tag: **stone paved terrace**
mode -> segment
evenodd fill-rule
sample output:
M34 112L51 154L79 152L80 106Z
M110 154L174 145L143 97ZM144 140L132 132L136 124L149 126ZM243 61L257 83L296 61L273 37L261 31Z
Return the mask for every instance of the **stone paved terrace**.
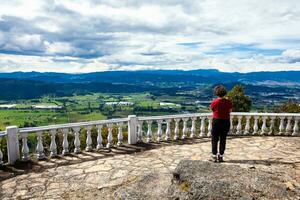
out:
M169 143L164 142L139 145L127 145L124 147L112 148L110 152L103 150L99 152L85 152L81 154L55 158L42 161L29 162L26 171L9 169L2 170L1 193L0 199L108 199L121 198L114 196L114 192L120 187L133 182L137 180L141 177L152 172L157 172L163 176L164 183L155 186L144 184L141 188L147 195L153 199L164 199L166 196L158 196L164 194L167 185L171 182L172 172L180 161L184 159L201 160L208 160L210 153L210 138L203 138ZM226 162L221 164L238 165L247 168L256 168L270 173L279 174L283 182L287 185L287 189L300 188L300 137L264 136L235 136L229 138L226 154ZM157 187L157 193L147 194L149 187Z

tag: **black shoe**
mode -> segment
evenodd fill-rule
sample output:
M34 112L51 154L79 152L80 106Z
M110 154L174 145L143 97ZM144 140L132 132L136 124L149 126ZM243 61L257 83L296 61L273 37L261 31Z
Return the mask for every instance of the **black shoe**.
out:
M223 155L218 155L218 162L224 162Z

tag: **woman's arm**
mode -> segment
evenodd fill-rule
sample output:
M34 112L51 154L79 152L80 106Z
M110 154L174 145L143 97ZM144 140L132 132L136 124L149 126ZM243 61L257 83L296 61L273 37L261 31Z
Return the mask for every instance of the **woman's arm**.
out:
M210 108L213 112L216 105L215 101L212 101L211 105L210 103Z

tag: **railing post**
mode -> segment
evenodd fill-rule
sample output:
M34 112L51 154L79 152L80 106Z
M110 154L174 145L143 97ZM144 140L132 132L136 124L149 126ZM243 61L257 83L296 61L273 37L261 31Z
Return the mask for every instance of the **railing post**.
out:
M137 142L142 142L142 130L143 122L138 122L137 124L138 128L137 137Z
M136 115L129 115L128 118L128 144L136 144L137 142L137 119Z
M264 135L267 133L267 125L266 124L267 118L268 117L264 116L262 118L263 123L261 129L261 133L259 134Z
M167 125L165 139L166 141L170 140L170 136L171 130L170 126L171 120L169 119L166 120Z
M244 133L244 135L248 135L250 132L250 122L251 116L246 116L246 123Z
M274 120L277 118L273 116L272 118L272 116L270 117L271 119L269 131L269 133L267 134L272 135L274 130L275 122Z
M4 165L3 164L3 154L0 148L0 166Z
M6 128L7 138L7 147L8 159L8 163L12 165L15 164L16 161L19 160L20 156L19 149L18 132L18 130L17 126L10 126Z
M162 131L162 120L157 120L158 125L157 132L157 142L160 142L161 141Z
M258 128L259 130L258 126L258 122L259 116L254 116L254 122L253 131L253 135L256 135L258 132Z
M296 136L300 134L298 133L299 131L299 125L298 127L299 118L297 117L294 118L295 122L294 120L294 126L292 136Z
M237 116L238 120L238 124L236 130L237 128L236 134L239 135L242 133L242 117L244 116Z
M211 137L212 127L212 119L213 121L212 117L207 118L209 119L208 130L207 136L210 137Z

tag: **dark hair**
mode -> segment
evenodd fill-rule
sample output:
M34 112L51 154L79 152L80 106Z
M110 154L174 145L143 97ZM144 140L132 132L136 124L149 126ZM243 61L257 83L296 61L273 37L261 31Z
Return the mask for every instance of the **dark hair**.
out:
M223 85L219 85L215 87L214 90L214 94L219 97L223 97L227 94L227 90L226 89Z

